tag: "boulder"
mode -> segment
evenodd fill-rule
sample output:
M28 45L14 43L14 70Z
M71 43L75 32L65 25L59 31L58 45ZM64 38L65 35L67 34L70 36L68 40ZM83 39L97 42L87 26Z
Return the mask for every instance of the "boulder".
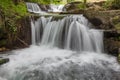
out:
M78 9L79 9L80 4L82 4L82 2L78 1L77 2L73 2L69 3L64 6L63 10L68 11L68 12L71 11Z
M117 58L119 54L120 42L120 33L119 33L115 30L105 30L104 33L104 41L105 51L110 54L116 56Z
M84 13L83 13L86 18L88 18L88 20L96 27L94 28L107 30L114 29L115 29L115 25L113 23L112 17L113 18L118 15L120 15L120 10L116 10L102 11L89 10L85 10Z
M105 38L104 40L105 52L107 52L107 53L112 55L118 57L119 53L120 43L120 41L116 40L113 38Z
M9 58L0 58L0 65L2 65L8 62L9 62Z
M42 11L48 11L49 8L50 10L50 6L49 5L39 4L38 4Z

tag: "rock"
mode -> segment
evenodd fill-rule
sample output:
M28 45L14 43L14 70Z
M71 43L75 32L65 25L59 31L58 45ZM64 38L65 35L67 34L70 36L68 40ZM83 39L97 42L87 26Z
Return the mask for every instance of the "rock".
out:
M114 38L114 39L119 37L120 36L120 32L119 34L116 30L105 30L104 33L104 38Z
M95 28L99 29L103 29L108 30L109 29L110 30L111 29L115 29L115 25L111 22L113 22L112 18L118 15L120 15L120 10L116 10L102 11L89 10L85 10L84 13L83 13L86 18L88 18L88 19L95 27Z
M68 11L68 12L73 10L80 9L79 6L80 8L80 4L84 4L82 2L78 1L76 2L72 2L65 5L63 9L64 10Z
M115 40L117 39L112 37L110 38L104 38L104 42L105 52L108 52L106 53L116 56L117 58L119 54L120 42L119 40Z
M9 58L0 58L0 65L4 64L8 62L9 62Z
M0 52L6 51L10 50L4 47L2 47L1 49L0 47Z
M120 31L120 15L117 15L115 16L110 19L111 23L114 27L116 30Z
M101 1L97 2L89 2L85 5L88 7L86 8L91 7L94 5L103 6L104 5L106 1Z
M91 10L98 11L105 11L103 10L105 9L100 6L94 4L93 6L87 8L87 10Z
M105 1L100 1L102 2L90 2L86 4L86 9L89 10L102 11L106 10L102 7L104 5Z
M38 4L40 7L42 11L48 11L49 8L50 10L50 6L49 5L39 4Z

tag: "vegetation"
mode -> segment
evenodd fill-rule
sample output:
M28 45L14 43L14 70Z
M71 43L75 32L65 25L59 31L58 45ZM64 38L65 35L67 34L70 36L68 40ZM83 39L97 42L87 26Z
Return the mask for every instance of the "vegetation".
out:
M103 7L107 9L120 9L120 0L107 0Z
M27 14L26 4L25 6L24 2L21 2L18 4L16 6L12 0L0 0L0 8L1 6L6 16L14 16L12 15L23 16Z
M60 4L61 2L61 0L25 0L28 2L33 2L43 4Z
M27 0L28 2L32 2L45 4L48 4L52 1L48 0Z
M85 9L86 7L87 0L82 0L82 4L81 2L78 6L79 9Z
M8 43L12 43L12 42L15 38L16 33L17 31L17 27L16 23L18 19L22 18L22 17L27 15L28 13L27 14L26 4L25 6L24 2L19 2L19 4L15 4L12 0L0 0L0 15L2 18L2 22L0 24L0 30L4 31L5 32L0 34L4 36L5 33L7 36L6 40L4 39L0 40L3 42L0 43L3 43L4 42L5 45L5 41L6 43L10 44ZM4 45L3 44L1 45L0 46ZM2 39L2 36L1 37Z

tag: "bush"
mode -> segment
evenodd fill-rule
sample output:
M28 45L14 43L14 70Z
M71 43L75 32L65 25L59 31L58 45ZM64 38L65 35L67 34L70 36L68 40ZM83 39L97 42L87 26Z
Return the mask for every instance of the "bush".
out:
M103 6L104 8L109 9L120 9L120 0L107 0Z
M120 9L120 0L114 0L112 4L112 8L116 9Z

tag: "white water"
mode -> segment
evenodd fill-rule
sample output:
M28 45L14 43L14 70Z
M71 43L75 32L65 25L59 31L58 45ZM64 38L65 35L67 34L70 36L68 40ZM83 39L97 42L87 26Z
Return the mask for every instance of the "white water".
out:
M102 31L97 30L89 28L91 27L90 23L81 15L75 15L73 16L68 16L56 21L51 18L53 17L47 17L49 18L42 17L38 19L35 23L31 21L32 27L32 39L33 45L28 48L19 50L12 51L14 54L7 56L10 58L10 62L4 65L0 66L0 79L3 80L120 80L120 66L117 62L115 57L107 55L101 52L103 51Z
M62 12L63 10L64 5L55 5L53 4L49 5L50 7L46 13L45 11L43 11L37 3L33 3L27 2L26 5L29 12L37 13L42 14L47 14L47 12L56 12Z
M45 14L46 12L41 10L41 9L38 5L37 3L32 3L28 2L26 3L28 11L30 12L42 14Z
M48 9L48 12L63 12L63 9L64 5L57 5L51 4L50 7L50 9Z

